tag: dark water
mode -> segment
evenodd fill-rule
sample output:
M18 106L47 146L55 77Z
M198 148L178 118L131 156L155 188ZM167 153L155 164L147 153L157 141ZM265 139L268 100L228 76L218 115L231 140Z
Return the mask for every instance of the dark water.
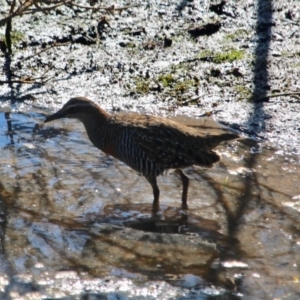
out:
M159 213L152 214L152 192L148 182L125 165L103 154L90 144L81 124L69 121L58 121L45 126L41 123L45 117L37 112L24 114L14 113L0 113L0 140L1 154L0 207L1 243L0 292L3 299L20 299L20 295L25 295L29 299L72 297L76 299L87 293L106 295L117 291L122 295L131 299L163 299L161 295L168 295L165 299L289 299L296 299L300 292L300 266L299 212L300 208L299 157L288 154L267 143L258 143L246 139L222 145L218 150L222 155L222 162L211 169L191 168L185 171L190 178L189 211L182 211L180 207L181 183L175 174L158 177L161 191L161 205Z

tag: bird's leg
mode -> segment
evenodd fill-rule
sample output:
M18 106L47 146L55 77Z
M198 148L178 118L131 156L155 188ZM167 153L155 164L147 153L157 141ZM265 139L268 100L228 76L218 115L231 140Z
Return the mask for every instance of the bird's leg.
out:
M149 182L152 187L153 191L154 198L153 205L153 211L158 211L159 209L159 196L160 192L158 187L157 182L156 176L146 176L147 181Z
M188 209L187 200L188 195L189 179L184 173L181 169L176 169L175 173L180 175L183 187L182 194L182 209Z

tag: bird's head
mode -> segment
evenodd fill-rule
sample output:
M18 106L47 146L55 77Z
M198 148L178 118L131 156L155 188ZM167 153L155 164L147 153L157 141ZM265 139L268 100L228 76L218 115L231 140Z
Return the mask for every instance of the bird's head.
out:
M51 115L47 116L43 123L46 123L57 119L66 118L73 118L78 119L82 121L86 120L88 117L93 115L96 113L101 114L105 116L107 113L103 110L96 104L90 100L86 98L82 97L74 97L76 98L71 98L60 110L55 113Z

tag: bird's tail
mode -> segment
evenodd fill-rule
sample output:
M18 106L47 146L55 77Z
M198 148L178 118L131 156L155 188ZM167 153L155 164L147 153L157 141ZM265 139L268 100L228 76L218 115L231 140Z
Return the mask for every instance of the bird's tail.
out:
M225 133L226 134L217 135L213 135L205 136L205 149L199 150L195 158L195 164L198 165L206 167L211 167L212 165L220 160L220 156L212 150L214 148L224 141L227 141L239 138L239 136L235 134Z
M207 145L209 149L212 149L218 146L221 142L226 141L227 141L239 138L239 136L235 134L227 133L219 135L214 135L207 137Z
M197 165L210 168L212 165L220 160L220 156L216 153L212 151L208 150L208 151L199 152L195 158L195 165Z

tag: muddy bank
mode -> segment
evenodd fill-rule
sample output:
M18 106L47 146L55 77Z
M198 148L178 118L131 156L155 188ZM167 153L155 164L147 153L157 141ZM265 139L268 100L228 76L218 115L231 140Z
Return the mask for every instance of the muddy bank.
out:
M167 115L184 114L198 117L210 113L215 119L226 123L244 133L260 139L271 139L273 143L295 152L299 147L299 99L297 94L291 94L298 91L299 66L297 62L299 43L299 5L269 1L226 1L225 5L215 6L209 1L171 1L131 2L129 6L123 0L114 3L116 9L102 9L95 11L78 7L60 7L46 14L38 13L13 19L14 40L12 57L8 58L2 52L1 63L4 67L0 80L5 81L12 79L14 83L1 85L2 105L13 103L28 103L16 105L16 109L27 110L33 105L43 109L55 109L72 97L79 95L91 98L109 110L129 110ZM2 1L2 17L7 11L7 3ZM97 6L106 8L112 5L103 1Z

